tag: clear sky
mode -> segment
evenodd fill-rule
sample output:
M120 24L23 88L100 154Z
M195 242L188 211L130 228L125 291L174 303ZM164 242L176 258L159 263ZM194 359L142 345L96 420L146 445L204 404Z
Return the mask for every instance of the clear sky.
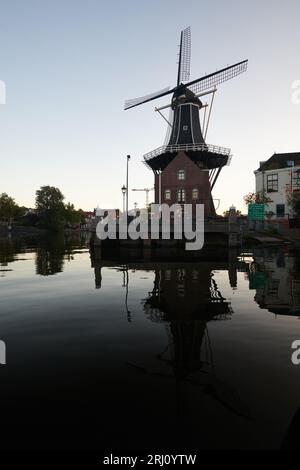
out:
M292 83L300 78L300 0L208 0L114 0L0 0L0 79L6 83L6 105L0 105L0 192L6 192L22 204L33 207L36 189L45 184L59 186L68 201L88 211L98 205L103 208L122 207L121 187L125 182L126 154L131 154L130 171L130 186L140 188L153 186L153 173L142 164L143 154L163 144L167 124L154 111L154 106L168 104L167 97L123 112L123 100L152 92L176 82L177 58L180 30L190 25L192 29L192 46L191 79L241 60L249 58L248 72L218 87L207 142L231 148L233 155L231 166L223 170L214 190L214 197L221 200L221 212L233 203L241 209L243 195L254 189L254 171L260 162L276 152L300 151L300 105L292 102ZM130 207L136 200L141 207L146 199L144 193L130 193Z

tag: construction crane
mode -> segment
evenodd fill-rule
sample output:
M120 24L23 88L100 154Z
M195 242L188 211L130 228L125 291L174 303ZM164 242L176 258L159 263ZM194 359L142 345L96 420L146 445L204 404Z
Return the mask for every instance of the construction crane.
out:
M132 191L144 191L146 194L146 208L150 207L149 206L149 192L155 189L153 188L144 188L140 189L132 189Z

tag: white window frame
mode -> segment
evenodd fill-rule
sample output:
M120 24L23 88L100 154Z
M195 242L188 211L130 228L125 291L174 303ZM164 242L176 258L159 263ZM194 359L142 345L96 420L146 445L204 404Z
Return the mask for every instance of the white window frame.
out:
M186 196L185 189L183 188L181 188L177 190L177 202L179 203L183 203L185 202L185 198Z
M164 194L164 199L167 200L171 200L171 190L169 189L165 189Z
M179 169L181 170L178 170L177 174L178 178L178 180L185 180L185 170L183 169Z
M195 200L199 199L199 192L198 188L193 188L192 191L192 199Z

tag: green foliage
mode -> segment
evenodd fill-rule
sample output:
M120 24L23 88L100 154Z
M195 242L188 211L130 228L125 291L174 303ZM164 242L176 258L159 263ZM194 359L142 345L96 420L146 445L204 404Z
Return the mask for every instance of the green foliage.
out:
M58 188L50 186L42 186L36 193L36 211L29 211L27 207L17 205L14 200L5 193L0 194L0 218L13 219L14 223L25 226L38 226L55 231L60 231L65 228L77 228L81 222L84 222L84 214L82 210L76 210L73 204L70 203L64 204L64 197L62 193Z
M265 191L254 192L250 192L243 197L244 201L246 205L253 204L266 204L273 201L266 195L266 191L264 190Z
M14 218L16 215L19 209L19 207L15 202L13 198L9 197L6 193L2 193L0 196L0 217L7 218Z
M36 192L36 204L37 214L39 218L38 224L42 227L44 227L54 231L59 231L64 227L65 215L64 196L58 188L50 186L43 186L38 190Z
M78 209L78 212L80 216L80 224L85 224L86 222L86 218L83 210L82 209Z
M223 217L228 217L229 215L229 210L227 210L223 212ZM241 216L242 214L242 212L240 210L236 210L236 214L237 216Z
M51 186L43 186L38 190L36 192L36 207L38 212L48 211L53 210L64 210L64 197L59 189Z
M82 212L79 210L75 210L74 205L69 202L65 205L65 212L64 216L65 218L65 222L67 226L72 227L80 224L82 216Z
M289 196L288 201L288 202L292 209L294 213L296 218L300 218L300 192L296 191L295 191Z
M82 218L82 211L75 209L74 205L69 202L64 205L64 197L62 193L58 188L50 186L42 186L36 193L36 203L37 215L39 220L38 224L43 227L47 228L54 231L59 231L66 227L67 228L73 228L78 227Z

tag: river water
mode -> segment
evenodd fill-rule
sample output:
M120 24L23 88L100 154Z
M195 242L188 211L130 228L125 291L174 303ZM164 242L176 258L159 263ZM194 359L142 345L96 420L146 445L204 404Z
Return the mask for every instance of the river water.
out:
M64 449L125 450L174 449L178 451L197 449L275 449L293 446L300 438L300 367L292 363L292 342L300 338L300 264L296 254L287 247L249 248L242 253L231 253L229 259L204 260L196 262L144 262L105 260L99 255L90 253L84 240L65 240L57 237L50 239L0 239L0 339L6 344L6 364L0 366L1 449Z

